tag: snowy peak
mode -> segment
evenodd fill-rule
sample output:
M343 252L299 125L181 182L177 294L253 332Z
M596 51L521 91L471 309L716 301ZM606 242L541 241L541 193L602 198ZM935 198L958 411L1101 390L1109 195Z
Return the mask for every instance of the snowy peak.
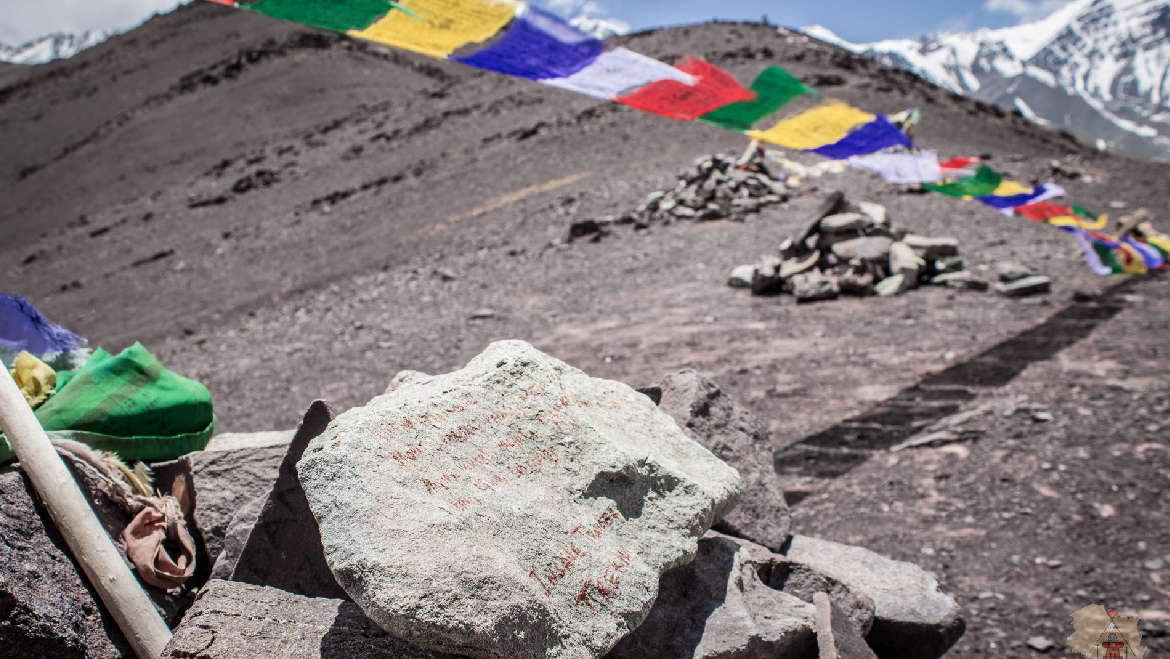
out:
M875 58L888 65L910 70L946 89L1015 109L1042 123L1048 123L1140 155L1170 159L1170 4L1163 0L1075 0L1041 21L1003 29L985 29L967 33L941 33L918 39L889 40L868 44L846 43L821 25L804 30L811 36Z
M48 34L18 46L10 46L0 43L0 61L22 64L38 64L61 58L68 58L85 49L103 41L111 34L88 30L78 34L54 33Z

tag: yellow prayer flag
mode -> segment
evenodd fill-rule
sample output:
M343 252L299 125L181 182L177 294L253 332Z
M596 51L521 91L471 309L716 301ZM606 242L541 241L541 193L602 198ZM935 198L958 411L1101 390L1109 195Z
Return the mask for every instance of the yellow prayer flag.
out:
M854 126L875 120L875 116L837 101L834 101L781 121L766 131L751 131L747 134L752 138L763 140L786 148L801 149L813 149L836 142L846 136Z
M1033 193L1034 189L1029 186L1025 186L1015 181L1004 179L992 194L994 196L999 196L1003 197L1020 195Z
M515 14L518 4L509 0L402 0L397 3L417 16L395 9L366 29L359 31L351 31L349 35L438 58L445 58L457 49L470 43L485 41L505 27Z

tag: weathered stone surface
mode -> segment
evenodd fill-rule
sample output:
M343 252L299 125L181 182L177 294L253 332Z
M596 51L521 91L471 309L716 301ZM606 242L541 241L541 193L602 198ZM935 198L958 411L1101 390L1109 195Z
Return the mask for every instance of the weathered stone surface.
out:
M866 549L798 535L793 538L785 554L788 559L808 566L845 584L853 590L872 598L875 607L873 627L865 639L881 659L935 659L943 655L961 636L966 627L958 606L952 597L939 591L937 580L917 565L886 558Z
M916 253L912 247L903 242L894 242L890 248L890 270L892 274L901 274L908 286L912 287L917 283L918 277L927 263Z
M901 274L896 274L886 278L876 284L875 291L878 296L892 296L901 294L910 288L907 280L905 276Z
M271 586L293 593L314 597L349 598L338 584L325 560L318 525L312 514L297 476L297 465L310 441L322 433L333 418L333 413L324 401L314 401L307 411L280 465L276 482L271 489L234 565L225 565L221 574L230 567L229 578L234 581Z
M840 610L827 593L816 593L813 598L816 609L816 624L819 659L877 659L875 654L858 631L848 619L844 612Z
M233 451L243 449L256 449L277 446L286 446L290 443L295 430L267 431L251 433L226 433L213 436L203 452Z
M178 471L185 471L191 475L194 484L195 504L194 520L208 553L208 560L212 565L220 554L229 523L243 505L257 496L270 491L277 477L279 466L287 450L288 442L263 448L208 452L204 451L192 453L170 462L155 464L156 482L165 490Z
M298 467L334 575L366 613L390 633L423 647L486 659L594 659L642 621L656 597L660 574L693 558L699 536L733 507L741 485L738 473L688 437L648 399L624 384L592 378L520 341L494 343L460 371L408 385L339 416L308 448Z
M780 480L774 469L771 436L765 424L757 417L727 394L714 382L692 369L685 369L665 376L653 386L658 392L658 405L661 410L672 417L688 436L737 469L742 479L740 502L726 517L716 523L715 528L774 549L782 547L790 537L790 516Z
M210 578L223 579L230 579L235 570L250 535L259 519L268 498L267 491L243 505L229 523L223 538L223 547L213 564Z
M912 234L907 234L901 241L923 256L926 260L931 261L941 258L957 256L959 252L959 245L957 239L944 237L929 237Z
M47 513L37 501L33 488L16 466L0 467L0 656L45 658L112 659L133 655L112 618L108 616L72 559L65 542Z
M217 580L213 580L206 585L162 654L164 659L456 659L415 647L386 633L364 615L359 607L348 601L323 598L310 598L267 587Z
M1002 283L996 284L995 289L998 294L1008 297L1023 297L1033 295L1049 293L1051 289L1051 281L1049 278L1040 276L1030 276L1024 278Z
M818 271L810 271L798 275L792 278L791 283L792 293L799 303L805 303L836 299L840 294L840 287L835 277L823 274Z
M890 248L894 241L890 238L883 236L866 236L868 237L855 238L832 245L832 250L835 255L844 260L860 259L865 260L883 260L889 256Z
M821 220L819 227L821 232L826 233L854 233L862 231L871 227L875 223L869 215L861 213L839 213L841 214L831 215Z
M427 374L418 371L410 370L404 370L397 373L392 379L384 392L387 394L408 383L431 377Z
M962 290L985 291L989 290L991 284L966 271L959 271L957 272L949 272L937 275L930 280L930 284L945 286L949 288Z
M645 622L615 647L607 659L720 659L733 657L737 659L813 659L816 655L814 627L815 608L793 596L769 587L760 580L757 565L751 552L729 537L711 533L700 539L698 553L693 562L669 572L662 577L659 597Z
M1003 282L1011 282L1035 275L1034 271L1026 266L1013 262L997 262L995 268L1000 281Z
M730 273L728 279L728 285L733 288L751 288L756 269L755 265L742 265L733 269Z

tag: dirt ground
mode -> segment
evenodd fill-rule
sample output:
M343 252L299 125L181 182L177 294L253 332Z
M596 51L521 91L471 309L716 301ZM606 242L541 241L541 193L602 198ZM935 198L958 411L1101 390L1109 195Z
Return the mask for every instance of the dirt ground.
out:
M0 134L17 146L2 156L0 290L26 294L51 316L111 350L140 339L172 369L209 385L222 432L291 428L312 399L325 398L340 412L380 393L399 369L444 372L460 367L495 339L523 339L591 374L639 385L688 365L713 378L769 423L777 468L785 478L798 532L861 545L932 570L965 607L969 630L949 657L1037 655L1024 642L1039 635L1057 643L1048 656L1065 656L1072 611L1096 602L1140 616L1151 658L1170 650L1170 285L1166 275L1099 279L1085 267L1076 244L1061 232L946 197L903 193L860 171L817 179L792 201L742 222L681 223L638 233L623 227L599 243L562 243L569 221L628 211L701 155L742 150L745 139L716 129L651 117L532 85L353 47L332 37L319 43L257 17L234 18L205 3L151 22L73 62L51 66L0 93ZM833 95L879 112L921 104L926 118L919 139L945 156L989 153L993 166L1022 180L1042 179L1050 158L1095 167L1106 175L1096 182L1061 180L1078 204L1118 214L1111 201L1165 212L1169 168L1092 152L1062 136L818 44L793 40L763 26L719 24L657 31L625 38L630 47L661 57L701 53L745 79L768 62L781 63ZM827 191L886 204L893 220L920 234L958 237L968 268L990 277L998 260L1017 260L1054 279L1052 294L1016 301L985 293L922 289L894 299L847 299L804 306L785 298L757 298L725 286L730 268L754 261L803 228ZM247 45L259 54L230 76L220 59ZM903 441L943 432L946 445L890 451ZM170 60L150 56L170 43ZM1170 232L1170 215L1155 221Z

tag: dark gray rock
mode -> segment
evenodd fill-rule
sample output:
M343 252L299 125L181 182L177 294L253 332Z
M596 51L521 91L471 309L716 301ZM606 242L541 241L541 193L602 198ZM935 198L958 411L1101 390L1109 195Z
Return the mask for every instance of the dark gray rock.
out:
M357 605L345 600L307 597L272 588L214 579L206 585L162 654L162 659L425 659L456 659L449 656L420 649L390 635L366 617Z
M1035 274L1033 270L1021 264L1013 262L998 262L995 267L998 277L1001 282L1011 282L1029 277Z
M808 303L835 299L840 296L841 291L836 277L823 274L817 271L811 271L794 276L791 280L791 287L792 293L796 298L798 303Z
M909 246L922 256L926 261L933 261L941 258L958 256L959 250L958 241L953 238L929 237L912 234L903 237L902 242Z
M826 593L815 593L814 600L816 611L816 624L819 659L877 659L876 655L847 617Z
M595 242L600 240L610 233L607 225L595 219L582 219L573 221L570 225L566 238L567 243L585 239Z
M866 272L862 273L850 272L838 277L838 282L841 293L848 296L865 297L875 295L875 287L874 276L870 273Z
M755 269L750 287L753 295L777 295L783 292L785 280L781 275L782 260L775 257L764 257Z
M1051 291L1051 281L1049 278L1040 276L1030 276L1024 278L1002 283L996 284L995 288L996 292L1003 296L1015 298L1048 293Z
M234 572L252 531L259 519L269 495L265 493L244 504L230 522L223 538L223 547L218 557L214 562L210 577L217 579L229 579Z
M688 436L737 469L742 479L740 502L726 517L715 524L716 529L778 550L790 539L790 516L781 484L772 463L773 448L769 431L761 420L727 394L714 382L689 368L666 376L652 387L658 394L657 402L661 410L673 418Z
M711 533L701 538L697 555L691 563L664 574L660 582L659 596L645 622L618 643L608 655L608 659L774 659L813 659L816 655L814 627L815 608L791 595L771 588L760 580L753 553L729 537Z
M743 265L735 268L730 272L728 279L728 285L733 288L750 288L755 274L756 267L752 265Z
M989 283L966 271L960 271L956 272L949 272L935 276L929 281L933 285L940 285L948 288L960 290L987 291L990 287Z

